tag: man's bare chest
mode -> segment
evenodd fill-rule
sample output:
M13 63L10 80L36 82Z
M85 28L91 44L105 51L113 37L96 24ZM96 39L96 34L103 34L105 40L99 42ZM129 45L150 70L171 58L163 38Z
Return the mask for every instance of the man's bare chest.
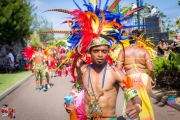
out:
M38 57L43 57L45 55L41 53L36 53L35 56Z
M114 88L115 80L114 80L112 75L108 72L106 72L106 74L103 78L103 73L97 74L90 74L90 75L89 77L88 73L84 73L82 77L84 87L88 90L94 92L92 91L97 92L99 92L104 91L104 92L112 90Z

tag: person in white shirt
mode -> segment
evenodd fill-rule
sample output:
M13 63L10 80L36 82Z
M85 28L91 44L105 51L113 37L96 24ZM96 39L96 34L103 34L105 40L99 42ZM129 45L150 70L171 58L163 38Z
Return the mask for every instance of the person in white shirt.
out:
M156 13L157 12L155 7L153 6L150 8L152 9L151 12L151 16L154 16Z
M11 73L14 66L14 57L12 53L12 49L10 49L8 54L9 66L9 72Z
M137 6L137 5L133 3L131 9L132 10L138 7ZM133 13L136 14L137 14L137 12Z

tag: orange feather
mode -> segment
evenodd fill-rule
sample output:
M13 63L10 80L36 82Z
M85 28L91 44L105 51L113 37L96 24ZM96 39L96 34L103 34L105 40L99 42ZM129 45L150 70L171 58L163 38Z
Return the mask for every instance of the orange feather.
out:
M42 34L53 33L66 34L72 31L68 31L64 30L65 31L59 30L50 30L48 31L41 32L38 34Z
M112 11L117 5L120 1L121 0L115 0L112 5L108 8L108 11Z
M53 9L44 11L45 12L52 11L61 12L69 14L71 13L71 11L63 9Z

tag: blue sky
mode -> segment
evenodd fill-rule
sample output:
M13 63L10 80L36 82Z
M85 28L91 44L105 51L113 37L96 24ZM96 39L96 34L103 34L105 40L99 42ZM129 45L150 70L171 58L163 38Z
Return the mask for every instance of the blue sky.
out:
M43 11L51 9L56 9L58 8L70 10L70 11L75 9L77 8L74 3L73 0L29 0L31 4L33 4L38 8L33 12L37 13L38 16L41 16L47 19L48 21L53 23L53 29L56 30L67 30L69 29L67 24L62 25L61 23L66 20L69 16L68 14L57 12L47 12L43 13ZM165 15L170 18L172 22L176 22L175 21L180 15L180 6L178 5L178 1L180 0L144 0L144 3L147 3L155 6L159 8L157 10L163 11ZM121 0L120 5L123 6L121 7L130 5L132 3L136 3L136 0ZM83 0L75 0L81 8L86 8L82 6L83 4ZM102 8L106 0L100 0L102 1L101 6ZM109 4L107 5L111 5L111 3L115 0L109 0ZM57 35L56 33L55 37L61 37L64 35ZM89 0L85 0L87 1Z

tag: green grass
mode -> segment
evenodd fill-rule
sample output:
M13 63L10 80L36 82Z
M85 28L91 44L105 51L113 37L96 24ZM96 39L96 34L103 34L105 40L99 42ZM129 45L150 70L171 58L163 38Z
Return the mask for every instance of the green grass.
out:
M30 74L30 72L28 71L20 71L22 72L13 73L9 74L11 73L1 73L0 76L0 94L17 83Z

